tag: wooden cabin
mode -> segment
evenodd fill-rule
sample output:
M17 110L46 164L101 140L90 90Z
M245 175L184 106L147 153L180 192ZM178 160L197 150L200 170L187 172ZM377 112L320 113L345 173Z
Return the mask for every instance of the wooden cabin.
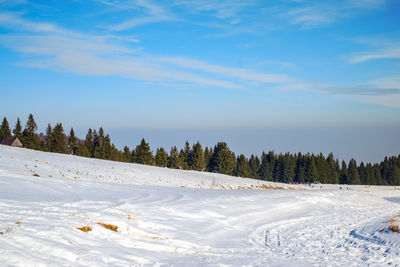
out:
M19 139L15 136L13 137L7 138L3 138L0 142L0 144L5 145L16 147L22 147L23 145Z

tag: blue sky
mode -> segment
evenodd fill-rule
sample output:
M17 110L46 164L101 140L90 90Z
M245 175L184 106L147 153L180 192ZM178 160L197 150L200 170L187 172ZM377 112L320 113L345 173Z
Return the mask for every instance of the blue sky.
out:
M400 1L370 0L323 1L206 1L177 0L173 1L118 1L104 0L82 1L0 1L0 115L7 117L12 125L19 116L24 123L29 113L33 113L42 132L49 123L63 122L68 131L72 125L83 138L88 128L103 126L117 146L127 145L134 147L142 136L148 139L152 147L177 145L181 147L186 139L192 142L199 140L203 145L214 145L217 141L226 140L235 152L249 154L273 149L278 152L333 152L341 159L355 158L366 161L380 161L384 155L400 154Z

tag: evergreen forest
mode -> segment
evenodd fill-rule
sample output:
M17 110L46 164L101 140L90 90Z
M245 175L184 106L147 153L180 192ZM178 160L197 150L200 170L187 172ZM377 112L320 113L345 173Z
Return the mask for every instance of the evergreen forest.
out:
M321 153L317 155L308 153L304 154L300 153L295 154L287 153L263 152L260 156L252 155L248 158L242 154L236 156L225 142L219 142L213 147L204 147L198 142L191 144L187 141L181 150L174 146L168 151L162 147L156 149L154 154L148 142L143 138L135 148L124 147L122 151L115 147L109 135L105 133L102 127L97 130L89 129L84 139L76 138L73 127L66 135L62 123L58 123L52 127L49 123L45 134L37 134L37 125L31 113L23 129L19 117L12 131L5 116L0 127L0 140L16 136L22 142L23 147L43 151L61 153L93 158L134 163L179 169L214 172L241 177L245 177L263 180L287 183L315 183L346 184L385 185L400 185L400 155L396 156L386 157L379 163L357 163L355 159L339 162L331 152L326 157Z

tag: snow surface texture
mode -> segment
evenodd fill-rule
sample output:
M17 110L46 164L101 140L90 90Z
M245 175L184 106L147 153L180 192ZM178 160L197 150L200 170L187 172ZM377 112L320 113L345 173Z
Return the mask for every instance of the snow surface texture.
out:
M176 170L107 161L8 147L0 145L0 266L120 266L150 265L195 266L359 266L367 265L386 266L400 266L400 234L389 231L390 219L400 215L400 190L392 187L321 185L308 188L313 190L224 190L221 188L260 188L262 181L201 172ZM265 183L292 189L299 186ZM89 226L92 231L84 232L77 228ZM107 229L104 224L114 225L114 229Z

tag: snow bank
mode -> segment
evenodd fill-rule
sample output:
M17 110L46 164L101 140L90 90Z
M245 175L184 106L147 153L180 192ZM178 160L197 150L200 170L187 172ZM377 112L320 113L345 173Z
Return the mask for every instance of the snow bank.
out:
M341 190L331 184L328 189L304 190L207 190L211 188L255 186L261 181L208 173L175 170L146 166L105 161L0 146L0 261L3 266L123 266L142 265L213 266L217 265L254 266L323 266L398 265L400 257L400 235L389 230L389 220L400 213L400 191L390 187L351 187ZM118 227L116 232L106 228L101 223ZM90 227L92 231L84 232L77 228Z

